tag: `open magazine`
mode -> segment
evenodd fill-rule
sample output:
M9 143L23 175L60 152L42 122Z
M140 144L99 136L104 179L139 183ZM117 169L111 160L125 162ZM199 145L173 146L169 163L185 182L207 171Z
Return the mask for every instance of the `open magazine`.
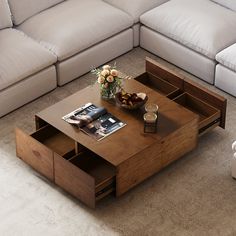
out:
M111 114L107 112L107 110L103 107L98 107L91 103L88 103L83 106L62 117L62 119L71 124L76 126L81 129L85 133L99 141L100 140L104 138L118 130L126 125L126 124L121 121L117 118Z

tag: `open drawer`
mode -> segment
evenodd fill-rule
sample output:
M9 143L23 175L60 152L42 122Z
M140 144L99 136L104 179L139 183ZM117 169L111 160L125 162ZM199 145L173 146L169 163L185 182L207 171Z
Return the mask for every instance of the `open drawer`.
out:
M75 146L75 142L71 139L50 125L46 125L35 132L33 134L29 135L25 133L21 130L17 128L15 129L16 135L16 148L17 156L31 166L36 170L45 176L52 181L54 180L54 152L61 156L65 155L65 154L74 150Z
M166 81L161 79L161 78L154 75L150 73L146 72L145 72L134 79L145 85L151 88L161 94L169 98L173 98L180 94L180 89Z
M175 100L181 102L185 104L188 109L192 110L200 116L199 132L204 133L210 130L218 125L222 128L225 128L227 101L225 98L197 83L176 72L157 62L150 58L146 58L146 73L153 75L157 78L161 78L163 81L167 82L173 86L179 88L179 92L178 97L180 93L186 93L192 96L190 100L190 96L184 94ZM195 100L194 104L189 105L189 104L184 102L184 98L190 101L191 99L191 104ZM203 104L206 104L201 106L201 110L197 111L200 105L196 107L196 103ZM151 85L150 87L155 90L155 86ZM174 99L173 94L168 98ZM204 108L207 110L203 112ZM196 108L191 107L192 105Z
M185 92L174 99L174 101L183 106L189 110L190 110L199 116L199 134L202 134L209 130L213 129L214 128L220 124L220 118L221 114L219 110L214 107L190 94Z
M86 150L78 154L67 160L61 156L55 155L54 159L55 177L55 183L79 199L86 204L91 207L95 207L96 202L111 193L115 191L115 180L116 172L114 167L103 159L89 150Z
M16 144L17 156L40 173L79 199L90 207L95 207L95 203L109 194L115 191L115 180L116 172L114 167L106 161L86 148L81 146L78 150L78 144L73 140L55 128L49 125L47 125L38 129L37 131L30 135L26 134L21 129L16 128Z

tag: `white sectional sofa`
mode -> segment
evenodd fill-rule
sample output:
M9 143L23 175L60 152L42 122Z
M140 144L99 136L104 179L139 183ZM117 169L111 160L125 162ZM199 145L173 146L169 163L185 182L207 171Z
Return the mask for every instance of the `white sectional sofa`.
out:
M133 33L131 28L133 25L133 20L131 16L120 10L102 1L96 0L83 1L73 0L63 1L57 5L33 16L23 22L15 20L14 23L19 26L16 27L25 33L55 54L58 60L57 64L58 84L62 85L70 81L87 72L93 66L97 66L132 49L133 47ZM16 15L22 6L22 1L9 0L14 2L14 8L12 7L13 16ZM115 44L117 48L113 48ZM23 2L29 1L24 0Z
M209 83L213 84L236 97L236 71L235 54L236 32L235 28L236 22L236 1L232 0L175 0L92 0L0 0L0 117L28 102L53 89L58 85L61 86L89 71L93 67L98 66L130 50L134 47L140 46L195 75Z
M209 0L172 0L146 13L141 16L141 22L143 25L141 28L141 47L142 47L154 53L193 74L206 81L212 84L214 83L215 67L217 63L215 57L217 53L236 42L236 30L234 30L236 25L236 13L221 6Z
M169 0L103 0L106 2L117 8L118 8L127 13L133 18L134 22L133 28L134 42L134 47L135 47L139 46L140 42L140 16L146 12L168 1Z
M0 0L0 117L32 100L53 89L58 85L63 85L96 67L132 49L134 45L134 35L136 36L135 41L136 47L139 43L139 27L134 26L142 13L164 2L166 0L149 0L144 4L145 1L138 1L143 4L138 6L135 15L130 14L102 0L87 0L85 1L73 0ZM126 5L131 9L131 5Z
M219 64L216 67L215 82L215 86L227 92L236 97L236 43L231 46L225 49L216 55L216 59Z
M56 70L54 64L57 60L56 56L36 42L20 31L12 28L11 16L7 0L1 0L0 3L0 117L30 101L57 87L56 74Z

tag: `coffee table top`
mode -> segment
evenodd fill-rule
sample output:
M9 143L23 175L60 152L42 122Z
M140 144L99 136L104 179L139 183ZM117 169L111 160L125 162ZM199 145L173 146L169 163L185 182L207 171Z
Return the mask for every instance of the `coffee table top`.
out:
M144 112L142 109L133 111L124 110L114 104L114 103L102 100L100 97L99 89L97 85L90 86L74 94L38 113L36 116L42 119L74 140L97 154L115 166L117 166L131 157L157 142L160 142L169 135L194 119L197 119L198 116L172 101L164 96L136 81L132 79L127 81L124 86L126 91L131 92L143 92L147 94L149 98L148 102L157 104L159 107L158 130L157 134L145 134L143 131L144 126L143 117ZM98 141L85 134L77 128L69 124L62 119L63 116L82 106L89 102L90 102L96 105L105 107L108 111L127 124L126 126L102 140Z

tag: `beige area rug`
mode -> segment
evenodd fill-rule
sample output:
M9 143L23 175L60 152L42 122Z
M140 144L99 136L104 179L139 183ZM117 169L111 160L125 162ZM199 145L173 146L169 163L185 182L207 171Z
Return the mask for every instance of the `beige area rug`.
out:
M29 132L34 131L34 114L92 83L94 79L93 75L88 74L63 87L59 88L4 117L0 121L0 235L6 236L15 235L44 235L57 236L86 235L90 236L103 235L134 235L138 236L153 235L176 235L181 236L188 235L236 235L236 181L231 178L230 165L232 155L231 144L236 137L236 99L201 81L197 81L209 88L227 97L228 101L227 124L226 131L218 128L201 138L197 149L138 186L123 196L117 199L110 197L101 202L95 210L91 210L56 186L46 181L37 173L21 161L15 156L14 127L18 126ZM138 48L116 59L118 68L127 74L134 76L144 72L144 60L146 55L168 64L145 51ZM188 74L173 66L168 66L184 74Z

